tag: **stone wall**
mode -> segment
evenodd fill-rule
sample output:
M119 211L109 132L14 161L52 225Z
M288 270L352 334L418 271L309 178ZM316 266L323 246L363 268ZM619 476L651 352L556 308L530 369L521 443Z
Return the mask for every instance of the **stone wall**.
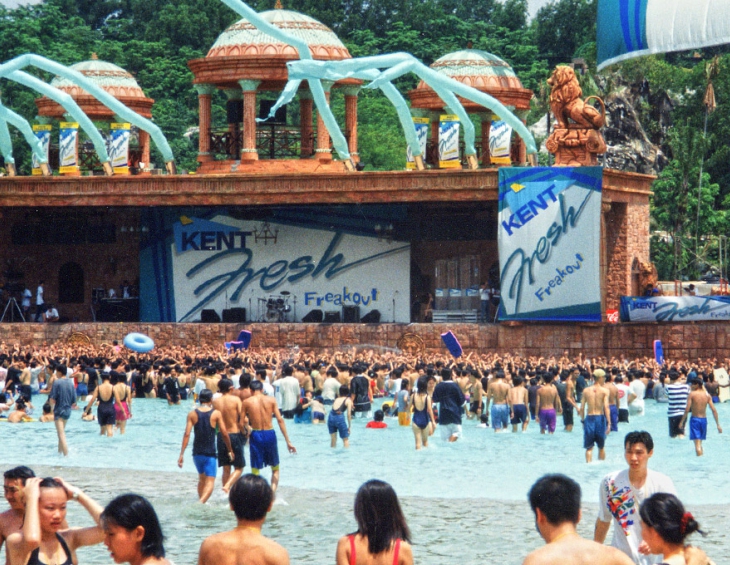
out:
M450 330L457 336L465 351L494 352L540 356L558 355L567 350L570 356L619 356L636 357L653 356L653 340L662 340L666 359L730 358L730 325L726 321L676 324L522 324L515 325L437 324L153 324L138 323L23 324L0 324L0 340L10 344L15 343L40 345L66 339L76 332L84 333L95 344L121 342L128 332L140 332L150 336L159 344L170 342L186 346L216 346L235 339L242 328L253 332L252 347L256 349L266 347L283 348L297 345L304 349L329 349L360 345L396 347L399 338L408 333L420 336L428 352L445 352L439 335Z

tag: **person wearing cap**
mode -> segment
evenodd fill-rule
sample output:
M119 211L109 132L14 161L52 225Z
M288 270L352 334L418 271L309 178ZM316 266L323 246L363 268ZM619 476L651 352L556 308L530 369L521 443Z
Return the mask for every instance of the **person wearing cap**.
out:
M594 384L586 388L583 392L579 412L584 431L584 447L586 451L585 457L588 464L592 461L594 444L598 446L599 452L599 460L605 460L605 439L610 433L610 414L608 401L609 391L604 387L605 371L599 368L593 372Z
M189 443L191 431L196 430L193 442L193 458L199 477L197 490L200 502L205 503L210 497L214 489L217 467L216 434L216 427L220 432L227 451L229 460L234 461L233 450L225 423L220 411L213 408L212 403L213 394L211 390L205 388L199 394L200 407L193 410L188 414L178 464L182 469L184 453Z
M711 397L704 388L702 378L695 376L690 379L691 391L688 398L684 414L680 423L680 427L683 428L687 415L691 412L692 415L689 422L690 426L690 439L695 443L696 456L703 456L703 450L702 442L706 439L707 433L707 422L706 413L708 404L712 412L718 429L718 433L722 433L722 429L719 423L719 419L718 414Z

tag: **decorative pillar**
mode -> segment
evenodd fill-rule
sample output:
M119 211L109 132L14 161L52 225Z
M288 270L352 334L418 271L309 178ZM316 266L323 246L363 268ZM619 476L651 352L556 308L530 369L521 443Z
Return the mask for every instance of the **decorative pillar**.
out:
M490 145L490 134L492 118L491 113L486 115L482 115L481 128L482 167L487 167L491 166Z
M300 159L310 159L314 153L312 133L313 134L312 120L313 118L313 101L311 91L303 89L299 91L300 117Z
M144 163L146 167L149 167L150 161L150 138L149 133L139 128L139 144L142 152L140 161Z
M442 111L440 112L432 112L430 116L431 124L431 148L432 152L430 156L427 154L427 158L430 158L430 163L434 168L438 168L439 162L439 139L440 115L446 111Z
M332 161L332 156L330 146L330 137L323 121L320 110L317 113L317 147L316 151L317 157L320 161ZM330 92L331 88L334 83L331 81L322 80L321 82L324 90L326 99L328 106L330 101Z
M228 123L228 139L226 145L227 154L237 160L240 156L242 144L239 140L239 134L241 129L242 121L239 122ZM229 103L233 101L238 101L242 100L242 93L240 89L225 89L224 92Z
M241 151L241 161L254 161L258 160L258 155L256 147L256 131L257 127L256 120L256 90L261 81L255 80L240 80L239 83L242 89L243 95L243 147Z
M348 137L348 150L351 156L352 161L356 163L359 162L358 143L358 95L360 88L359 86L348 86L343 89L345 101L345 117L346 129Z
M520 166L524 166L527 161L527 154L525 141L520 136L519 149L519 162ZM526 120L521 120L524 125L526 125Z
M196 84L195 87L198 93L199 105L199 143L198 162L212 161L213 157L210 152L211 116L211 104L212 96L215 91L215 86L208 84ZM148 165L149 161L143 161ZM142 139L140 134L140 144Z

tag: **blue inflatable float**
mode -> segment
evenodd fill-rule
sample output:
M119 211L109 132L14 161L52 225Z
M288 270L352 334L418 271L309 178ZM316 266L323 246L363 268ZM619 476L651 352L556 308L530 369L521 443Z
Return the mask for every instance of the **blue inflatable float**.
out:
M149 337L143 334L134 332L127 334L123 341L124 346L133 351L140 353L145 353L151 351L154 347L154 341Z

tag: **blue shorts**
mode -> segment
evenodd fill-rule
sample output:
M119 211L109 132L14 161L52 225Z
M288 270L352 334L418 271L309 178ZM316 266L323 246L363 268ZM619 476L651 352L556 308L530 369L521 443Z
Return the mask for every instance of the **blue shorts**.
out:
M689 426L690 428L690 440L706 440L707 432L707 418L699 418L694 416L690 418Z
M193 455L193 460L199 475L205 475L209 477L216 477L217 469L216 461L216 457L209 456L205 455Z
M595 443L599 449L604 449L606 434L606 420L604 415L589 415L585 417L584 426L584 448L588 450L593 448Z
M77 397L84 397L88 395L88 388L86 383L78 383L76 387L76 393Z
M611 420L611 431L616 432L618 431L618 407L615 405L609 405L610 416Z
M491 409L492 427L496 430L508 427L510 420L510 412L508 404L499 404L497 405L492 405Z
M511 424L515 425L529 421L527 414L527 407L523 404L514 404L513 407L513 414L514 416L511 420Z
M349 437L349 433L346 416L342 414L337 415L330 412L327 422L329 434L334 434L339 431L340 438L344 439Z
M251 465L252 469L261 469L267 466L271 466L275 470L279 465L279 460L278 447L276 433L272 430L253 430L249 439Z

